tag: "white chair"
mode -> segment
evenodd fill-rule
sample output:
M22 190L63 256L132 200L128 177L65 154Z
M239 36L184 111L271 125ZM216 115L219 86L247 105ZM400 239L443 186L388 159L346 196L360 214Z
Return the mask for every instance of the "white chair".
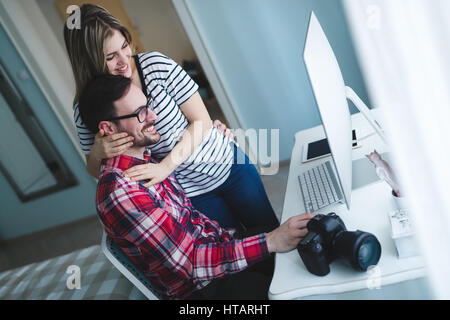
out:
M108 259L123 275L145 295L149 300L159 300L164 298L155 291L149 280L142 274L126 256L122 251L110 237L109 238L104 230L102 238L101 247L103 252Z

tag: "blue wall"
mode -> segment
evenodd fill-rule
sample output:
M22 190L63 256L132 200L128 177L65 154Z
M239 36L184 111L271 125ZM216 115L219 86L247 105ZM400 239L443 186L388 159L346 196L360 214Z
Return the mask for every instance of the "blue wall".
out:
M356 58L340 0L189 0L188 4L192 10L193 16L212 58L215 62L244 122L245 129L254 128L280 129L280 161L289 159L293 145L293 136L297 131L321 124L302 58L303 49L310 13L313 9L326 33L338 59L346 84L354 88L363 100L368 102L366 91ZM352 105L351 112L357 112Z
M0 240L10 239L52 227L68 223L91 216L96 215L95 200L96 181L88 175L84 163L41 91L32 77L27 80L19 80L18 72L27 68L7 35L0 24L0 41L1 53L0 60L6 68L51 140L78 181L78 185L26 202L21 202L6 178L0 171ZM16 139L13 135L8 137L0 137L2 139Z

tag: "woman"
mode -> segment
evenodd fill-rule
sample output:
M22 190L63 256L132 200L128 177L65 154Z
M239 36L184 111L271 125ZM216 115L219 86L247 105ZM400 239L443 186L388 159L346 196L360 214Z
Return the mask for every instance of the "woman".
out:
M104 73L117 74L130 78L135 85L142 89L148 99L148 105L157 115L156 128L161 135L161 141L150 147L152 156L161 160L159 164L150 164L135 166L124 173L132 179L144 181L146 186L161 182L173 172L196 208L210 218L216 220L224 227L239 227L241 223L246 228L265 226L269 231L279 225L266 194L258 173L245 155L229 136L221 134L218 129L214 126L197 90L198 86L187 74L184 70L171 59L158 52L150 52L133 55L131 35L125 27L104 8L94 5L82 5L81 10L81 29L69 29L64 26L64 38L76 81L76 95L74 101L74 115L81 146L86 156L88 172L97 178L101 160L122 154L132 143L132 139L125 132L106 137L100 132L94 136L81 121L76 103L86 83L96 75ZM238 158L247 161L242 165L235 164Z

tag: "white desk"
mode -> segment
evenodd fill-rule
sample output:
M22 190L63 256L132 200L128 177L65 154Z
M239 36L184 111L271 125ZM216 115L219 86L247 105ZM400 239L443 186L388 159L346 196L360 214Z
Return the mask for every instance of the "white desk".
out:
M333 262L331 266L331 272L325 277L316 276L308 272L296 250L286 253L276 254L275 261L275 271L269 291L270 299L377 299L423 299L432 298L425 276L425 267L421 257L414 257L403 259L398 259L396 249L390 234L391 230L388 213L395 210L390 187L384 182L378 181L352 191L350 212L344 204L335 204L315 212L325 214L333 211L340 216L349 231L353 231L357 229L373 233L381 243L382 253L377 269L379 278L374 271L366 272L359 272L352 269L341 261ZM311 129L298 132L295 136L295 143L292 153L284 205L281 219L283 224L289 217L306 212L298 180L298 174L327 160L323 158L306 164L301 163L302 145L306 142L318 140L325 137L322 125ZM353 150L353 160L359 159L375 149L380 153L387 151L377 134L362 141L362 147ZM358 138L370 134L373 130L360 113L352 116L353 128L357 129ZM379 283L380 289L367 289L376 287ZM373 112L376 118L377 113Z

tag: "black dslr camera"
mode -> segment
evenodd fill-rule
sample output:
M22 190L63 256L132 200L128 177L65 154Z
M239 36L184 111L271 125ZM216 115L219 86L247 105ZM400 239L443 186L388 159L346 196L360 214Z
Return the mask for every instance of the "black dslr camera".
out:
M381 254L381 246L377 238L372 234L358 230L353 232L347 231L343 221L334 212L327 215L318 214L308 222L307 227L309 232L300 242L297 248L300 255L308 271L319 276L326 276L330 271L329 263L338 258L342 258L350 264L354 269L364 271L370 266L378 264Z

